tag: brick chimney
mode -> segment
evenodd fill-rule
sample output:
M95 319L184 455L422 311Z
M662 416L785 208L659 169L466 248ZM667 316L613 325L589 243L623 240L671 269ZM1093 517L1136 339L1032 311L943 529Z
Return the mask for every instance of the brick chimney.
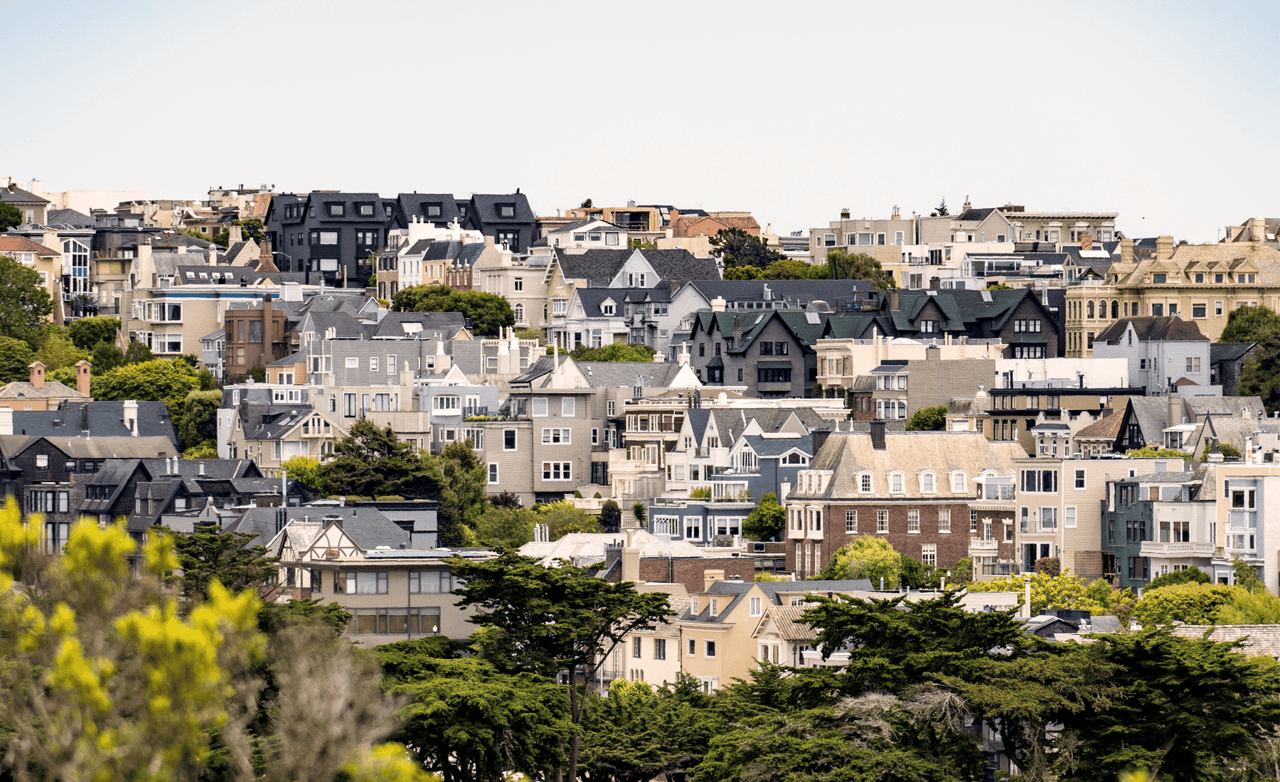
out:
M1120 263L1126 264L1130 264L1134 262L1133 249L1133 243L1131 239L1126 238L1121 240L1120 245Z
M1266 241L1266 229L1265 218L1261 217L1250 218L1249 225L1250 241L1260 243Z
M263 239L259 244L259 248L260 252L257 269L258 272L277 272L280 270L274 264L272 248L269 240Z
M76 363L77 375L77 390L82 394L86 396L91 396L91 365L89 361L83 359Z
M38 388L43 388L45 385L45 366L41 361L36 361L29 365L30 375L30 384Z
M1093 237L1090 233L1086 233L1081 236L1081 251L1090 251L1092 248Z
M1156 261L1166 261L1172 258L1174 246L1173 241L1173 237L1169 235L1166 235L1157 237L1156 246Z
M713 584L719 581L724 581L725 574L723 569L717 569L713 570L709 569L704 571L704 591L710 591Z

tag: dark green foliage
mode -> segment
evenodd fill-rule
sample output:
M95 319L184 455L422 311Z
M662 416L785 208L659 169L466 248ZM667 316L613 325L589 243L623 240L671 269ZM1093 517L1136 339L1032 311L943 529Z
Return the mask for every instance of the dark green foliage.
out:
M1208 584L1211 578L1201 569L1194 567L1190 567L1183 570L1175 571L1153 578L1143 590L1144 595L1152 590L1163 587L1186 583L1197 583Z
M940 431L945 430L947 407L944 405L919 408L911 417L905 427L909 431Z
M912 589L922 589L927 585L928 573L923 563L906 554L901 554L901 584Z
M95 399L114 401L134 400L141 401L164 401L169 409L172 421L181 422L183 405L189 394L199 388L199 380L195 371L185 362L174 360L156 359L151 361L127 364L109 372L96 374L92 379L92 391Z
M655 352L653 348L643 345L619 343L613 343L599 348L591 348L584 346L578 346L570 354L575 361L600 362L651 362Z
M1265 584L1257 574L1257 569L1240 558L1235 558L1233 562L1234 580L1235 585L1243 588L1250 592L1259 592L1267 590Z
M0 201L0 232L6 231L10 228L16 227L23 224L23 216L20 210L11 204Z
M464 657L467 643L442 636L430 636L380 645L374 648L383 670L384 684L389 685L403 684L432 675L438 670L438 661Z
M182 592L187 598L207 599L210 584L216 580L229 590L237 592L247 589L260 590L277 571L276 564L279 559L266 557L266 547L259 545L251 546L247 544L256 536L244 533L199 530L191 534L174 534L175 551L182 569ZM157 532L163 529L155 526L152 531Z
M459 292L443 285L408 287L398 292L392 300L392 307L395 311L412 312L459 312L471 318L473 334L485 337L497 337L502 327L513 326L515 322L514 313L506 299L500 296L476 291Z
M390 427L381 428L366 419L360 419L351 428L348 435L334 445L334 459L320 466L316 475L330 493L341 495L373 496L393 494L416 499L425 497L436 487L429 475L427 466L412 444L401 442Z
M150 348L142 342L131 342L124 353L125 363L132 364L148 362L154 360L154 355Z
M234 220L233 224L241 227L241 231L242 237L245 241L252 240L260 244L266 237L261 219L255 218L247 218L249 219Z
M709 239L713 255L723 260L724 268L728 269L742 266L764 268L775 262L785 260L785 255L767 246L759 236L753 235L737 228L723 229Z
M35 354L30 345L21 339L4 336L0 336L0 385L15 381L27 381L30 375L29 365L35 361Z
M215 443L217 436L217 413L223 396L219 391L191 391L182 402L178 426L178 430L181 448L185 450L204 443Z
M258 615L258 629L272 636L287 628L302 624L316 624L328 627L336 638L344 632L352 616L337 603L321 603L319 599L293 600L282 603L272 601L263 603Z
M103 342L96 345L93 350L91 361L93 373L101 373L110 371L124 365L126 361L125 356L114 343Z
M41 284L39 274L34 270L5 255L0 255L0 305L0 336L23 340L33 351L39 348L42 327L46 318L53 312L53 305L47 290Z
M632 505L633 516L642 528L647 528L647 509L645 505L642 501L637 501Z
M829 250L826 258L827 274L824 276L834 279L868 280L876 290L892 289L897 287L892 274L882 268L880 262L871 256L860 253L850 253L841 249Z
M620 530L622 518L620 509L616 501L610 499L602 503L599 519L599 523L605 533L616 533Z
M266 378L265 367L254 367L249 370L248 376L258 383L264 383Z
M777 494L772 492L766 492L757 506L750 513L744 521L742 529L744 535L758 541L765 541L776 540L784 529L786 520L786 511L779 503Z
M464 540L464 527L474 526L487 504L485 491L486 481L485 466L479 461L471 447L465 441L456 441L445 447L438 456L424 458L428 468L427 474L433 485L433 496L439 501L438 516L438 534L440 546L457 546Z
M504 491L496 494L489 495L488 500L493 507L516 508L522 507L522 503L518 495L509 491Z
M1218 339L1222 342L1258 342L1253 358L1242 367L1238 390L1239 395L1260 396L1269 413L1280 409L1280 315L1265 306L1236 308L1229 313L1227 323Z
M943 197L938 207L931 213L931 217L947 216L951 215L946 204L945 197Z
M68 334L75 346L82 350L92 351L101 343L113 344L119 332L121 325L120 319L112 317L93 317L77 319L68 326Z
M1057 576L1061 574L1061 563L1059 557L1044 557L1036 560L1034 564L1034 570L1038 573L1044 573L1050 576Z

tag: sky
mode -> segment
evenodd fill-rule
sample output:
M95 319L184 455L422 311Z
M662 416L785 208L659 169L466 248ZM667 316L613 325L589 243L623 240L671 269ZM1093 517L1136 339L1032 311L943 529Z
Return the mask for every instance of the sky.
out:
M1118 212L1117 227L1131 237L1167 234L1193 242L1216 242L1222 227L1258 215L1277 216L1280 55L1280 3L1270 2L896 2L505 2L255 1L59 3L42 0L0 0L9 99L0 124L0 175L41 180L44 190L142 190L151 198L205 198L209 186L274 185L277 193L329 189L368 192L524 192L538 215L553 215L591 198L597 206L653 203L750 213L780 234L825 225L847 207L855 218L928 213L944 198L954 215L967 197L974 206L1024 205L1028 211L1068 210Z

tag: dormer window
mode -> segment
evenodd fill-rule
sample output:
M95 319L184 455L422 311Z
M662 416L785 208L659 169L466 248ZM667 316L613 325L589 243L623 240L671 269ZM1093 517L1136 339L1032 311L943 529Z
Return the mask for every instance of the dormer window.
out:
M360 217L367 217L372 218L374 215L374 206L370 203L363 203L358 205L358 213Z
M904 474L900 472L894 472L889 475L890 492L896 494L901 494L905 492L905 481Z
M515 204L507 203L507 204L498 204L498 211L499 217L506 219L514 219L515 215Z
M611 301L601 305L601 310L603 315L611 316L615 314L615 304Z
M1165 284L1167 281L1167 274L1163 273L1152 273L1152 284Z
M341 203L330 203L326 205L327 207L328 215L331 217L342 217L345 213L345 205Z
M425 208L426 216L430 218L438 218L442 216L442 203L428 203Z

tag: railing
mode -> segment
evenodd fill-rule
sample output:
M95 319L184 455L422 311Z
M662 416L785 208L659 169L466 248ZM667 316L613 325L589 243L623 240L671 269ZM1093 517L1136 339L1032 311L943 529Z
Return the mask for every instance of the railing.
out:
M993 539L989 540L976 538L970 538L969 549L970 553L977 552L981 552L998 551L999 545L999 541Z
M1216 548L1214 544L1198 542L1166 542L1144 541L1141 545L1139 555L1144 557L1151 556L1186 556L1209 557L1213 556Z

